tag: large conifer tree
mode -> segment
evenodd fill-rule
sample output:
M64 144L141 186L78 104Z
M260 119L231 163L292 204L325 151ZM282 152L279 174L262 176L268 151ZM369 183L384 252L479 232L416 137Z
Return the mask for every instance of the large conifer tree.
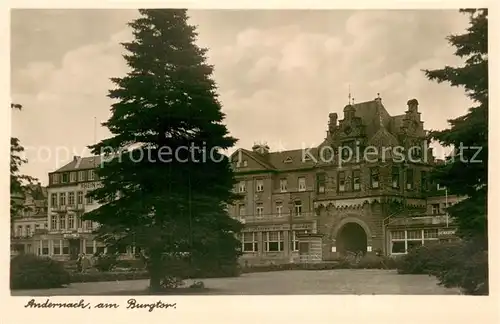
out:
M449 121L451 127L445 130L431 132L429 136L446 146L454 146L456 155L444 165L436 170L434 175L438 182L448 187L452 193L466 196L469 198L448 209L458 226L458 234L468 240L472 239L481 243L482 247L487 247L487 201L488 159L488 9L465 9L460 12L470 15L470 25L465 34L448 36L449 43L456 48L455 55L465 59L465 65L457 67L446 66L442 69L424 71L428 78L440 82L448 82L453 86L463 87L468 97L472 99L475 105L464 115Z
M234 179L229 160L221 151L233 146L236 140L228 135L220 103L217 98L215 83L211 78L213 68L206 63L205 51L195 44L196 36L195 27L188 25L186 10L149 9L139 11L141 16L129 24L133 28L134 40L123 45L129 53L124 56L131 70L125 77L111 79L117 87L109 91L109 97L115 100L111 110L113 115L103 125L108 127L113 136L90 147L94 155L104 154L109 162L102 163L97 171L104 187L92 191L91 196L102 203L101 207L84 215L84 219L89 219L99 222L98 237L109 245L133 244L145 253L151 278L150 287L158 290L162 278L169 274L169 267L161 260L165 255L174 256L189 252L191 259L217 266L225 262L236 262L240 244L234 235L241 230L241 223L229 217L225 207L237 197L233 192Z

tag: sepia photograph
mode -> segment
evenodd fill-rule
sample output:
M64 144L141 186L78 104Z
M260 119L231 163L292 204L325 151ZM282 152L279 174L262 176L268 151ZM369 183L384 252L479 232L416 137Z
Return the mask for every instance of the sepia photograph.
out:
M452 9L383 9L239 10L166 8L130 9L10 9L10 112L12 128L10 147L10 295L26 297L25 308L61 308L47 296L308 295L489 295L488 240L488 8L458 8ZM165 301L153 306L129 298L128 308L167 308L176 306Z

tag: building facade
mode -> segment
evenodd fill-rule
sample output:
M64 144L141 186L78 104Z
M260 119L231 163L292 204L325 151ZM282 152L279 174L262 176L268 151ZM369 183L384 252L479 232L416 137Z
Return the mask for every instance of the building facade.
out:
M41 255L46 255L58 260L74 260L81 252L89 255L108 252L103 243L95 240L92 233L99 224L88 220L84 222L80 217L85 213L99 207L98 203L87 197L87 193L101 185L95 171L101 162L99 156L81 158L76 155L70 163L49 174L49 184L47 188L48 202L48 232L37 237L41 250ZM130 257L133 250L127 247L117 251L125 258Z
M230 157L239 185L234 189L245 197L230 207L230 214L245 224L242 238L243 260L247 263L263 263L298 262L302 260L313 262L335 260L349 252L380 253L387 255L404 254L414 246L434 242L455 231L447 218L443 204L451 204L460 199L442 190L437 190L437 186L429 181L429 172L437 163L427 145L426 135L418 108L418 103L415 99L408 101L408 109L402 115L390 116L379 97L374 100L345 106L343 119L338 120L338 114L330 113L326 139L318 147L280 152L270 152L268 145L255 145L251 150L239 149Z
M37 243L33 238L37 235L46 233L48 228L47 215L48 210L47 205L47 188L43 187L39 184L30 186L25 195L19 195L17 198L23 207L19 214L13 216L11 220L11 255L15 255L23 253L31 253L35 254L39 253L39 247Z

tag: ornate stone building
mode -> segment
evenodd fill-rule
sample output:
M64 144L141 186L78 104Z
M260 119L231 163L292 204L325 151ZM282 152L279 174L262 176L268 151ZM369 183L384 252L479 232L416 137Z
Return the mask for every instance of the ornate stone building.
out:
M239 149L230 157L239 182L235 190L245 197L230 207L230 213L245 224L242 240L243 260L249 263L276 262L287 262L333 260L348 252L377 252L389 255L402 254L412 247L438 240L443 228L448 228L453 233L442 205L453 203L458 198L436 190L436 184L430 183L428 175L436 161L427 145L426 135L418 108L418 102L414 99L408 101L408 109L401 115L390 116L379 97L375 100L346 106L341 121L336 113L330 113L327 136L319 147L281 152L270 152L268 145L255 145L251 150Z
M18 203L22 203L23 207L18 214L13 216L11 220L11 255L15 255L21 253L40 253L38 243L33 239L37 235L46 233L48 228L47 217L47 188L38 184L30 186L25 195L17 195Z

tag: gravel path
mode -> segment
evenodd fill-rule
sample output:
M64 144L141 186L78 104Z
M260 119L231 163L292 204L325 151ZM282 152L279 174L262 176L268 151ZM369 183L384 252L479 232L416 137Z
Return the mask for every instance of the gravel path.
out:
M202 280L208 290L203 294L222 295L266 295L283 294L296 295L319 294L354 294L358 295L387 294L426 295L456 295L460 292L456 289L448 289L437 285L435 279L426 275L398 275L395 271L383 270L357 270L347 269L345 270L302 271L284 271L244 274L235 278L214 278ZM75 283L65 288L38 290L24 290L12 291L12 296L46 296L69 295L129 295L140 294L148 285L148 280L132 280L117 282ZM189 285L193 281L189 280L185 282Z

